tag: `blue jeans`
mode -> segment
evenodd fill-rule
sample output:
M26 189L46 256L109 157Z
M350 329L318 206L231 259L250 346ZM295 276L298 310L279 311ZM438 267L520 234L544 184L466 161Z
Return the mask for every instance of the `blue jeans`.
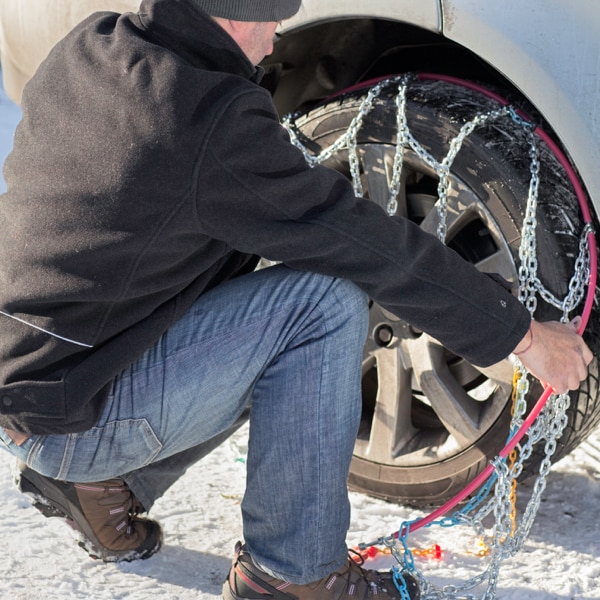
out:
M361 412L361 359L368 321L367 298L350 282L276 266L235 279L205 293L159 341L115 380L102 417L93 429L80 434L33 436L17 448L0 428L0 436L13 454L39 472L53 478L79 482L100 481L121 475L147 509L186 469L236 428L248 406L250 423L247 464L247 484L242 506L245 541L255 561L275 576L294 583L306 583L322 578L345 563L347 556L345 539L351 516L346 481Z

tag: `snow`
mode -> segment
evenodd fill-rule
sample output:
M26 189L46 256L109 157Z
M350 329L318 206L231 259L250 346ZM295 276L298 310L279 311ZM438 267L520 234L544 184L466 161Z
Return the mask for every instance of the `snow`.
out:
M221 597L221 584L229 568L234 545L242 533L239 507L245 484L245 440L248 432L245 427L180 479L154 507L151 516L162 523L165 533L165 544L161 552L147 561L109 565L90 559L74 542L70 531L60 520L43 518L16 489L12 482L12 460L8 453L0 452L0 504L3 513L0 519L0 598L15 600L115 599L144 600L159 597L163 600L209 600ZM600 526L597 519L600 502L600 431L596 431L590 439L552 468L537 518L521 552L505 562L501 571L496 597L502 600L600 600ZM443 553L441 560L416 557L416 565L437 585L458 585L483 571L488 559L477 556L478 546L472 530L462 527L445 528L433 527L415 532L408 541L411 548L427 549L433 544L440 544ZM384 502L352 492L353 520L348 536L349 546L387 536L399 529L402 522L424 516L425 512ZM0 91L0 164L10 150L13 131L21 113ZM522 508L531 494L532 485L526 482L518 487L518 505ZM373 560L374 567L389 568L394 562L385 557ZM0 192L6 188L0 180Z

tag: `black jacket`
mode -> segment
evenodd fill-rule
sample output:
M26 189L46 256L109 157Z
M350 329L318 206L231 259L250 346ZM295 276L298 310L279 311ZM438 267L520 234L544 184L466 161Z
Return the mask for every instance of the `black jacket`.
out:
M22 119L4 172L8 190L0 202L0 425L28 433L61 433L84 430L96 423L110 381L158 339L205 290L254 267L256 254L295 267L353 280L376 301L474 363L485 366L508 355L528 329L529 315L513 296L407 220L389 217L373 203L357 200L344 176L323 167L309 168L280 125L270 95L255 82L256 71L233 40L190 0L144 0L138 14L97 13L58 43L24 91Z

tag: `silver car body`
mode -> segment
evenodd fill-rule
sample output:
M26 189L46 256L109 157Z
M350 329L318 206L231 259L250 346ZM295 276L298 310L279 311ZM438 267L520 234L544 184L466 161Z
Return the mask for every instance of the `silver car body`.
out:
M286 29L326 20L345 19L357 17L391 19L410 23L439 33L442 28L442 10L441 3L437 0L381 0L377 1L353 0L304 0L301 9L296 16L285 23Z

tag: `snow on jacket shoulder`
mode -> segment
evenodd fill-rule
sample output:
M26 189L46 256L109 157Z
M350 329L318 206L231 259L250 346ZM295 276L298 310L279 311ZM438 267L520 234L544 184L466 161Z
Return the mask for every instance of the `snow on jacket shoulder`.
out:
M323 167L310 169L281 126L269 94L256 83L256 71L232 39L190 0L144 0L138 14L94 14L53 49L23 93L23 114L5 170L8 191L0 203L0 222L5 235L0 238L0 399L0 425L27 433L61 433L86 430L96 422L112 379L157 340L205 290L253 268L256 254L291 266L353 280L381 305L442 341L449 349L482 366L506 357L528 329L529 314L510 294L426 233L404 219L391 219L373 203L359 200L343 176Z

